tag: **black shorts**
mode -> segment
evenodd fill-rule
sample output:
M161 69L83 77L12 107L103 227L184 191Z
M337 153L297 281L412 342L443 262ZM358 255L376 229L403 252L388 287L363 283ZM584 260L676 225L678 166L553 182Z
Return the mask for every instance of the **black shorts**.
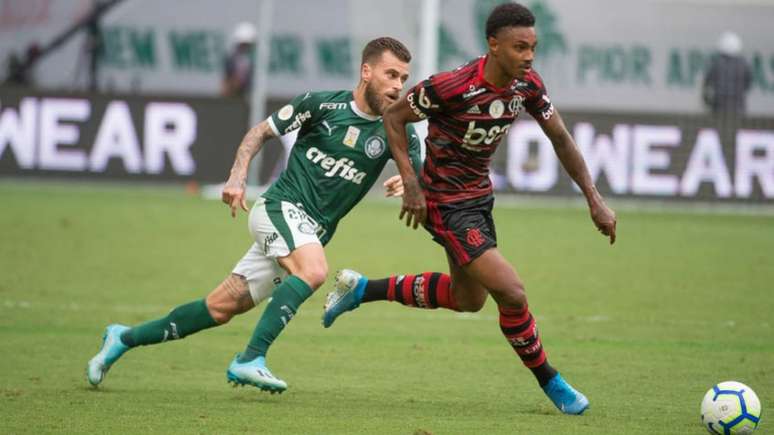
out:
M431 200L427 200L427 219L424 227L433 236L433 240L442 245L457 265L462 266L469 263L480 256L487 250L497 246L495 226L492 215L494 200L493 194L455 203L437 203Z

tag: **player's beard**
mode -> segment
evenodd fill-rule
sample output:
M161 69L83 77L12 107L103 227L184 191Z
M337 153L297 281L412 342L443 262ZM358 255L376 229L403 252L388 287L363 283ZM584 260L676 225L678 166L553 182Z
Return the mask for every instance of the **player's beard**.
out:
M371 82L366 84L364 95L367 104L373 113L378 115L382 115L383 111L384 97L379 95L379 94Z

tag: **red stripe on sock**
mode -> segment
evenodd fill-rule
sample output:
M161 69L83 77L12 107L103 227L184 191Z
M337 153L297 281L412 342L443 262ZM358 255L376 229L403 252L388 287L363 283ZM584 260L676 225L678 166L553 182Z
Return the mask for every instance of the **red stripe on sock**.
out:
M436 293L436 300L439 307L447 308L452 310L459 311L459 308L453 294L450 275L441 274L437 282Z
M526 367L532 368L538 367L546 361L546 355L542 347L541 341L539 337L534 316L531 316L527 308L518 309L499 307L500 315L500 325L504 328L513 328L527 325L522 332L516 334L504 335ZM529 346L524 347L524 344L533 341ZM534 355L539 352L539 356L535 358Z
M530 314L526 306L520 309L504 307L498 307L500 313L499 320L501 326L508 328L518 327L529 321L530 317Z
M542 350L541 349L540 355L539 357L533 360L527 361L522 361L525 366L529 368L534 368L538 367L544 363L546 361L547 357L546 353Z
M390 276L388 281L387 298L388 301L394 301L395 299L395 293L396 281L397 277L395 276Z

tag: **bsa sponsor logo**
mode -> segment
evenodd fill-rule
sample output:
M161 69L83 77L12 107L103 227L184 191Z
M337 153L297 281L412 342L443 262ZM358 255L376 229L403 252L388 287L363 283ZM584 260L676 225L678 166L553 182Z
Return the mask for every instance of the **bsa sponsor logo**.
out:
M410 107L415 114L422 119L426 119L428 117L425 113L426 110L434 110L440 107L436 104L432 104L429 98L427 97L425 88L423 87L419 89L418 95L416 92L412 92L407 95L407 99Z
M541 114L544 120L549 120L553 115L555 111L553 105L551 105L545 110L544 110Z
M372 159L376 159L380 157L385 152L386 148L386 144L383 138L376 136L372 136L366 140L365 147L365 152L368 157Z
M496 125L487 130L480 127L476 127L476 121L470 121L465 135L463 139L462 147L472 151L479 151L479 148L475 146L483 143L489 145L497 142L507 133L510 128L511 124L505 125L501 127Z

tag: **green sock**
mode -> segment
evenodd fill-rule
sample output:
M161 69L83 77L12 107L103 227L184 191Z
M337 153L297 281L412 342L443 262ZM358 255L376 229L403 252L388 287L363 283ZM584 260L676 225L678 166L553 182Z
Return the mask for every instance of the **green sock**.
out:
M206 305L205 299L200 299L174 308L168 315L162 318L146 322L133 327L122 334L120 338L123 343L130 347L160 343L170 340L181 339L190 334L218 325L211 316Z
M272 343L296 313L301 304L313 293L313 289L298 277L291 275L273 291L271 300L262 315L244 352L240 355L239 362L249 362L259 356L265 356Z

